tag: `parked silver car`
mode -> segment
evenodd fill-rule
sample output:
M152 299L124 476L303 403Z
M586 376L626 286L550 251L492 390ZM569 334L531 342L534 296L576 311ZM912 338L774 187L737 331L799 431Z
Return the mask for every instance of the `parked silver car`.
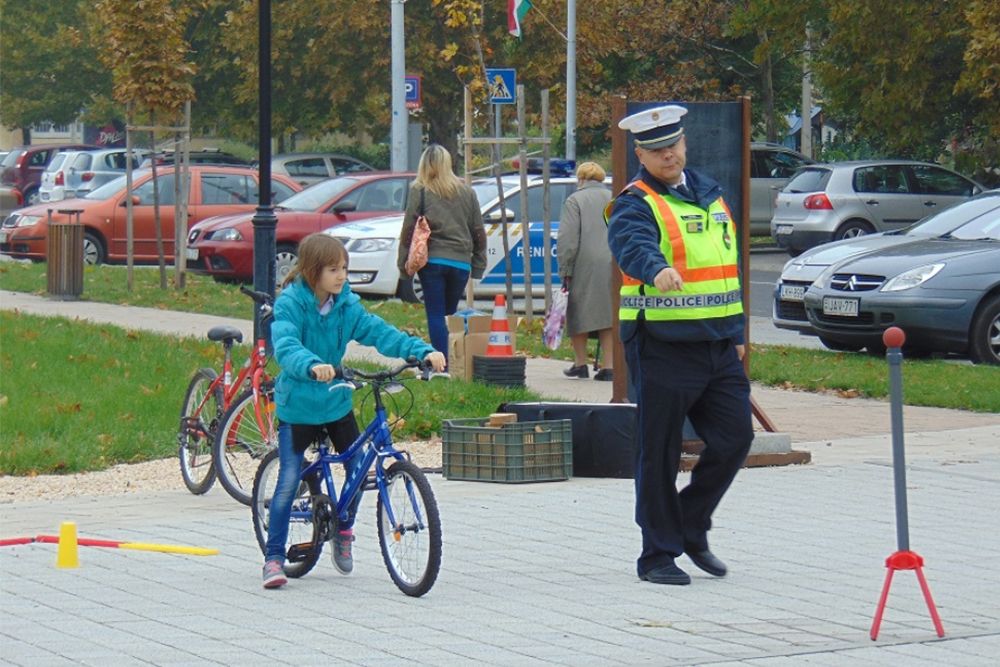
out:
M768 236L770 232L770 223L773 216L775 199L778 191L783 187L800 167L816 163L810 158L782 145L765 142L752 142L751 148L750 207L750 234L757 236Z
M905 227L931 214L967 199L983 190L979 184L955 172L933 164L901 160L872 160L809 165L801 169L778 194L771 229L772 238L793 256L822 243Z
M344 174L360 172L375 171L374 167L362 161L347 155L332 153L297 153L295 154L282 154L272 158L272 173L285 175L305 186L311 185L323 180Z
M85 151L66 151L56 154L43 173L39 190L40 202L48 202L83 197L95 189L111 181L125 173L127 163L126 148L113 148ZM139 149L133 149L133 168L138 169L143 156L149 151Z

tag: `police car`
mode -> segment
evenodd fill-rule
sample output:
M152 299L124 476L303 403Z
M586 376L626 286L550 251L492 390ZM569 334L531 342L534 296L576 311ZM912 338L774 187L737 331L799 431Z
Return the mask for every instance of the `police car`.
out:
M483 279L474 282L475 297L486 297L505 292L506 284L503 238L504 218L507 226L511 261L512 285L514 293L524 295L525 253L525 233L530 237L530 265L533 296L544 297L543 196L543 178L530 175L527 182L528 224L524 224L521 214L521 186L519 175L502 176L505 214L501 211L496 178L473 180L472 187L481 206L487 239L487 264ZM326 232L342 241L350 254L348 277L352 291L365 295L389 297L397 296L405 301L418 302L423 298L418 276L411 279L398 271L396 261L403 216L393 215L330 227ZM549 182L549 208L551 224L551 272L553 285L559 285L556 245L560 215L564 201L576 190L577 183L574 177L550 177Z

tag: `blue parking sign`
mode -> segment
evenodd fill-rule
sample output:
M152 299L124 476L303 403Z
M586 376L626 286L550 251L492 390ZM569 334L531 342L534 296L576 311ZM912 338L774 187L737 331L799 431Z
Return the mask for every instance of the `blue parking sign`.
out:
M489 101L494 104L514 104L516 91L516 70L513 68L486 68L487 86L489 94Z
M405 92L404 101L407 109L419 109L421 106L421 76L405 76L405 81L404 88Z

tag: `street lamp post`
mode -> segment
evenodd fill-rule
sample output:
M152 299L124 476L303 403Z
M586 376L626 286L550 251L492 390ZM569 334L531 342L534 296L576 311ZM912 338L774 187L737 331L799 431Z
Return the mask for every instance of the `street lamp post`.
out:
M276 219L271 201L271 23L270 0L258 0L259 48L258 58L259 116L258 140L259 144L258 174L259 182L259 197L258 206L252 221L254 232L253 259L254 290L275 295L275 260L276 250L275 237ZM257 340L262 337L269 340L269 328L261 319L259 311L254 307L254 335Z

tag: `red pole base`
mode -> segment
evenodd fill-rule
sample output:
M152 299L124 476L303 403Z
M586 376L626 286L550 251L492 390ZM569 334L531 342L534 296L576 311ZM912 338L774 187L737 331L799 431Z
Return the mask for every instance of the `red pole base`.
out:
M923 558L913 551L897 551L886 559L887 574L878 604L870 633L870 637L873 641L877 638L894 572L898 570L915 570L925 600L938 637L944 637L944 629L922 570L923 564Z

